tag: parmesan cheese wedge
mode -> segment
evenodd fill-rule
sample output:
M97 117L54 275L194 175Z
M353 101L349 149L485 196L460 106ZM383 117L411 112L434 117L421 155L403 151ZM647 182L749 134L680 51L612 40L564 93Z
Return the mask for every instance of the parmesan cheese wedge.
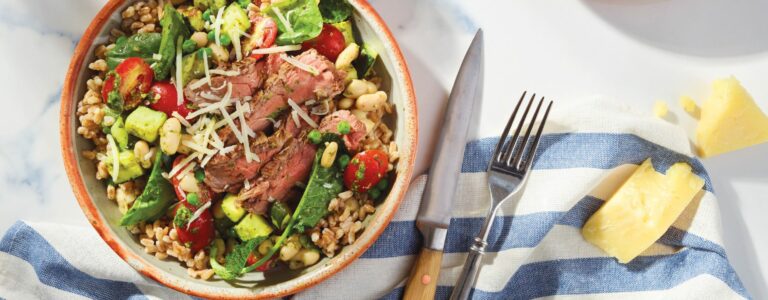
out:
M763 143L768 142L768 118L760 109L749 94L733 76L726 79L718 80L713 83L712 94L701 106L701 117L696 134L697 142L701 157L709 157Z
M656 172L650 158L639 166L630 177L585 224L582 229L582 234L585 239L610 255L616 257L620 263L628 263L648 248L663 235L679 216L704 185L704 180L691 172L691 167L687 164L682 162L674 164L667 170L666 175Z

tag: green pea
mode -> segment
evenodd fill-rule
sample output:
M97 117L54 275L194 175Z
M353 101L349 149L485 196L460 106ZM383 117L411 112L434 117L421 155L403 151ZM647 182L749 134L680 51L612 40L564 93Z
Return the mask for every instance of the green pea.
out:
M195 171L195 177L198 182L203 182L205 178L205 172L201 169L199 169Z
M202 15L203 20L207 21L211 21L211 11L212 10L208 9L204 11Z
M205 55L210 59L212 56L212 49L208 47L204 48L200 48L198 51L198 57L201 59L203 59L203 55Z
M322 141L322 134L317 130L312 130L308 135L308 139L314 144L320 144Z
M189 39L188 39L184 41L182 45L182 50L183 54L188 54L194 52L197 48L197 43Z
M222 46L229 46L231 43L231 38L226 34L221 34L220 37L220 42Z
M339 164L342 169L345 169L349 163L350 159L349 155L343 154L338 159Z
M340 134L344 135L349 133L351 129L350 125L347 121L343 120L344 121L339 122L337 126L337 130L339 133Z
M385 177L383 180L382 178L376 186L376 188L382 191L385 191L388 187L389 184L387 179Z
M368 193L369 196L374 199L378 199L381 195L381 191L375 188L372 189L368 191Z
M213 31L209 31L207 36L209 41L215 41L215 31L211 30Z
M187 202L195 206L199 206L200 205L198 193L190 193L188 194L187 195Z

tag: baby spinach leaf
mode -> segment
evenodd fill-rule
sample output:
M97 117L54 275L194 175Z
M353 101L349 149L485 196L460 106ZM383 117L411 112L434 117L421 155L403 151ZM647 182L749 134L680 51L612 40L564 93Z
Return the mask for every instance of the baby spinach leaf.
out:
M284 0L270 5L264 11L277 22L279 35L276 40L278 45L287 45L298 44L316 37L322 32L323 19L316 0ZM280 18L284 18L288 24L287 24Z
M348 19L352 14L352 8L350 4L345 0L322 0L319 4L319 9L325 23L337 23L342 22Z
M149 64L151 64L155 61L152 57L153 54L157 53L161 43L161 33L138 33L126 38L120 39L116 42L115 47L105 52L107 65L111 71L124 60L130 57L139 57L143 59Z

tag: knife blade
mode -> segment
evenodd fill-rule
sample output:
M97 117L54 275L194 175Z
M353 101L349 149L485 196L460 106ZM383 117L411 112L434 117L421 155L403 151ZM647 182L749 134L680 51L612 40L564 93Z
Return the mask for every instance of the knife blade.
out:
M442 254L451 217L467 138L476 101L482 98L482 92L484 65L484 45L483 30L479 29L473 39L461 65L449 97L439 141L436 147L420 208L416 220L416 225L424 237L424 246L407 283L404 299L433 299L439 273Z

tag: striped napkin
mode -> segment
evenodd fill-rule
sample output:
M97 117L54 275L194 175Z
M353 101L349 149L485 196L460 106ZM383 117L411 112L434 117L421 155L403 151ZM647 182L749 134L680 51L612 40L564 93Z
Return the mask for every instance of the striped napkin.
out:
M503 206L491 232L488 249L473 295L477 299L583 298L598 299L703 299L751 298L728 261L722 245L719 210L709 177L698 160L692 157L687 136L681 128L600 98L558 104L553 111L539 150L525 194L520 200ZM141 276L122 261L103 243L92 229L18 222L8 231L0 242L0 296L12 299L47 298L59 299L85 297L102 299L149 298L173 299L189 298ZM584 240L579 230L586 220L638 165L648 157L652 158L656 169L663 172L675 162L687 161L697 174L706 180L705 188L659 241L629 264L621 264ZM415 179L393 221L373 246L345 270L314 287L291 297L295 299L401 299L406 277L420 247L421 239L414 222L426 180L425 175ZM462 168L457 202L449 231L436 298L446 300L459 273L471 241L480 228L489 202L484 171L497 138L484 138L468 143Z

